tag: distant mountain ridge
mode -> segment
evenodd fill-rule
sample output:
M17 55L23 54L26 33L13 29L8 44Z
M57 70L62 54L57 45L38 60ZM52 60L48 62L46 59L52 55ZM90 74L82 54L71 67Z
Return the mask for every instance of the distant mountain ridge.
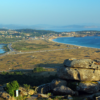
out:
M57 28L55 29L59 28L58 29L62 28L63 29L67 29L80 28L87 28L85 29L89 28L91 29L92 28L100 28L100 26L98 25L67 25L63 26L51 25L42 24L34 25L20 25L10 24L4 25L6 24L0 24L0 28L5 29L35 29L42 30L49 29L53 29Z

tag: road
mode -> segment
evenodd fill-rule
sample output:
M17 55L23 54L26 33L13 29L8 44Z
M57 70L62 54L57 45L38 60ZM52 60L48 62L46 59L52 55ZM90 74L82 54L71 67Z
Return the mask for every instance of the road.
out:
M8 47L10 51L14 51L15 50L11 47L12 45L12 43L10 43L9 42Z
M75 47L73 48L67 48L57 49L49 50L45 50L33 51L27 52L15 51L11 51L6 54L20 54L33 53L44 52L57 51L65 50L72 49L77 49Z
M45 52L58 51L71 49L76 49L78 47L69 48L71 47L57 49L47 50L43 50L33 51L27 52L15 51L11 46L13 45L10 43L9 42L8 47L10 51L5 53L1 55L0 54L0 58L2 56L8 55L21 54L33 53L44 52Z
M9 42L8 47L10 51L0 55L0 57L4 56L13 52L17 52L11 47L12 45L12 43L10 43Z

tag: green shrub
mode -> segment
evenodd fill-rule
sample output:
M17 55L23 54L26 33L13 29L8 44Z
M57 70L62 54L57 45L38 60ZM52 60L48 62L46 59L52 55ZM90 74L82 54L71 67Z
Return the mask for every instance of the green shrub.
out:
M30 85L24 84L23 84L25 89L28 91L30 89Z
M46 70L42 67L37 67L33 69L33 72L42 72Z
M46 94L50 97L53 95L50 93Z
M4 71L0 74L4 75L8 74L6 73L9 73Z
M10 82L6 85L5 90L12 96L14 96L14 91L18 89L19 87L19 85L17 81L15 80L11 82Z

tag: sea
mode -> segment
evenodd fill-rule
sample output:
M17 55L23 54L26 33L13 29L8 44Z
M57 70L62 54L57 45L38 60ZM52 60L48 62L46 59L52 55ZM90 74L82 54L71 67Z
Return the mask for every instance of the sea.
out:
M81 46L93 48L99 48L100 50L100 37L98 36L88 36L84 37L62 37L54 39L52 40L55 42L67 44ZM53 29L48 29L46 30L50 30L58 32L66 32L81 31L100 31L100 28L58 28L60 29L56 28L58 29L53 28L55 29L51 28Z
M100 31L100 28L48 28L43 30L48 30L58 32L67 32L80 31Z
M60 37L52 40L55 42L67 44L81 46L93 48L96 48L100 49L100 36L87 36L83 37Z

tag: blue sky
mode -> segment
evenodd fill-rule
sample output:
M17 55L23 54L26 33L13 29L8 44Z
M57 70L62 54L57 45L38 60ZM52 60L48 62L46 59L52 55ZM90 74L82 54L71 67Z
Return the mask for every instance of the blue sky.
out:
M0 24L9 24L26 25L35 25L40 24L57 25L83 25L88 24L95 25L100 24L100 0L0 0Z

